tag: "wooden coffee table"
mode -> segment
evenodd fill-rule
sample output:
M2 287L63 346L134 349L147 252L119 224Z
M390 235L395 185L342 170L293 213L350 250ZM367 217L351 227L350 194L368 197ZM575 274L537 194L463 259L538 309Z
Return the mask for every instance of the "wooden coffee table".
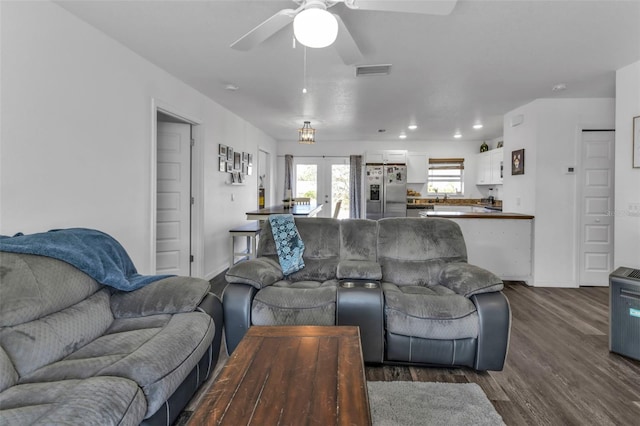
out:
M258 425L262 426L281 425L372 425L358 328L351 326L254 326L249 329L215 382L189 420L188 425Z

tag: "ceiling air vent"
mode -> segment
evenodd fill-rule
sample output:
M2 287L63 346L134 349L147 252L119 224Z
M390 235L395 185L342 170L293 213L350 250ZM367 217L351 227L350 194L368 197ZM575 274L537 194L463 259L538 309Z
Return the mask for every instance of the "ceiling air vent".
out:
M381 65L372 65L356 66L356 77L365 76L382 76L390 74L391 64L385 64Z

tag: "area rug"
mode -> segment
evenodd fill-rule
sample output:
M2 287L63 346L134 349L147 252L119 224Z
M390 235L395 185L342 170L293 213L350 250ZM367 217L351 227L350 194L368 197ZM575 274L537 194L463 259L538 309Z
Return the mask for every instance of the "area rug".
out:
M449 426L460 425L504 425L504 422L482 390L477 384L469 383L443 383L398 381L396 382L368 382L369 397L373 423L374 426L410 426L445 425Z

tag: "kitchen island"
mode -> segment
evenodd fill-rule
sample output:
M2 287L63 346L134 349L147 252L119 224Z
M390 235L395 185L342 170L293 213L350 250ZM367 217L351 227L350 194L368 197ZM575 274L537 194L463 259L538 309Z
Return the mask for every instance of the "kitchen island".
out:
M533 236L534 216L524 214L504 212L452 212L444 211L424 210L420 212L420 217L427 218L437 217L451 219L459 225L464 236L467 248L468 262L484 268L494 273L504 280L509 280L531 282L533 270Z
M247 220L267 220L270 215L277 214L291 214L294 216L301 216L312 217L317 215L322 209L323 204L317 205L313 203L311 204L294 204L293 206L289 207L282 204L280 205L266 207L258 210L246 212Z

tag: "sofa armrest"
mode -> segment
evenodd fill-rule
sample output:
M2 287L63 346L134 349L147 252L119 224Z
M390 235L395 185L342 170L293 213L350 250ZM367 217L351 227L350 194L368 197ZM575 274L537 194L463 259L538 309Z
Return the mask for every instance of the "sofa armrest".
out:
M134 291L128 292L115 291L111 297L111 309L115 318L124 318L139 317L160 314L171 314L187 312L193 312L210 291L210 285L208 281L196 278L176 276L167 278L154 282Z
M479 325L476 357L474 366L475 370L484 371L488 370L499 371L503 369L507 354L509 343L511 319L511 312L508 300L502 292L493 292L474 295L470 298L476 307L478 315Z
M337 279L356 279L373 280L378 281L382 279L381 265L376 262L359 260L341 260L337 267Z
M440 273L439 283L457 293L466 297L470 297L475 294L498 291L502 290L504 285L502 280L494 274L489 271L474 265L462 262L446 263Z
M272 258L262 257L238 263L231 267L226 273L225 278L228 283L243 284L247 284L252 286L259 290L276 282L284 278L282 270L278 262Z

